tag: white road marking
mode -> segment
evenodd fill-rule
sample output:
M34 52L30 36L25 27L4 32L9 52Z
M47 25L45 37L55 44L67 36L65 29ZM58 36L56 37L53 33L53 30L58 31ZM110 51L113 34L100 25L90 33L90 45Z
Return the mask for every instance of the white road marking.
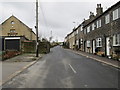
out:
M88 85L84 85L84 87L88 87Z
M70 68L72 69L75 74L77 73L73 67L69 64Z

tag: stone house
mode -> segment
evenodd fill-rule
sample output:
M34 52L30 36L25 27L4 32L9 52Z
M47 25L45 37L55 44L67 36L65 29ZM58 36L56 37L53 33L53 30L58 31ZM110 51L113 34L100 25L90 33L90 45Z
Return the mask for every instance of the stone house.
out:
M93 14L95 13L90 12L89 19L85 20L76 28L78 31L78 36L76 37L78 37L75 41L79 39L79 50L84 51L90 53L97 54L102 56L106 56L110 58L112 57L116 57L116 56L120 59L120 28L120 1L118 2L109 8L104 12L103 13L103 9L101 5L102 4L97 4L96 13L96 15Z
M68 38L69 43L69 47L70 49L74 49L75 43L75 35L74 30L69 34L69 38L68 36L69 40Z
M14 49L20 51L21 49L21 42L25 40L29 40L28 41L32 40L36 40L36 35L32 30L31 28L30 28L17 18L16 17L12 15L11 17L10 17L6 20L0 25L0 36L3 42L2 41L2 46L3 48L1 49L5 50Z
M103 11L103 7L102 9L101 4L97 4L97 8L96 10L97 12L96 17L83 27L86 32L86 34L84 36L85 41L84 41L85 43L84 48L85 46L85 51L91 53L99 53L106 56L110 57L114 55L114 54L118 54L118 51L120 54L120 2L117 3L104 12Z

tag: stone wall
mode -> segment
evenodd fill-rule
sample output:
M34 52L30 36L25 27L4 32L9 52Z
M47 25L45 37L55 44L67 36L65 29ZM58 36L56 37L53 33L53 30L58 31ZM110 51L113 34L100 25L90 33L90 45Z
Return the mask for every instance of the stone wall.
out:
M36 41L32 41L28 42L22 42L22 53L35 53L36 51ZM39 53L49 53L50 51L50 46L49 42L39 42Z

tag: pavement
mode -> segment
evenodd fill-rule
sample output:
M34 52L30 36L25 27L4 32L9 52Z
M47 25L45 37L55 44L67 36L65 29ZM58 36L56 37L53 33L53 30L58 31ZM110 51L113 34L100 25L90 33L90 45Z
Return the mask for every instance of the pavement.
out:
M2 61L0 62L1 64L1 68L2 72L1 70L2 74L0 74L0 78L1 76L2 78L0 81L0 85L4 84L5 83L16 76L17 75L19 74L24 70L32 65L37 62L37 61L41 56L40 54L39 57L35 57L35 54L21 54L23 55L19 55L12 58L8 59L4 61Z
M18 75L13 78L3 85L3 88L119 88L119 82L118 78L119 76L118 74L120 71L119 69L114 67L97 61L91 58L81 55L79 55L72 51L64 49L58 46L53 48L52 48L50 53L43 56L40 60L30 67L26 69Z
M69 49L67 50L73 51L73 52L86 57L89 58L90 58L97 61L104 63L108 65L110 65L117 68L120 68L120 61L114 60L115 59L110 59L106 57L103 57L89 53L88 53L81 51L77 51Z

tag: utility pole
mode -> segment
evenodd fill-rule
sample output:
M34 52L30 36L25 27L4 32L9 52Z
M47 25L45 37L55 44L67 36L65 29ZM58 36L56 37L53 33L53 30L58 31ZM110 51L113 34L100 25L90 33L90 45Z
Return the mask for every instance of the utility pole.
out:
M38 49L39 42L38 41L38 0L36 0L36 28L35 26L36 30L36 57L40 56L37 54L39 54Z
M49 41L50 43L53 37L52 36L52 30L51 33L51 35L50 36Z

